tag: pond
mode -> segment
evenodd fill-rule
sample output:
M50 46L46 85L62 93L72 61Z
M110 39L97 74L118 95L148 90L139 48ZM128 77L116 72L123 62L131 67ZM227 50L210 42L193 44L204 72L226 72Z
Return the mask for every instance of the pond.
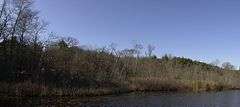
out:
M98 97L80 98L71 98L67 97L57 98L6 98L1 98L0 103L1 106L24 106L22 107L31 106L63 106L96 107L239 107L240 105L240 91L224 91L222 92L214 92L192 93L162 93L158 92L144 93L132 93L120 95L116 96L116 95Z

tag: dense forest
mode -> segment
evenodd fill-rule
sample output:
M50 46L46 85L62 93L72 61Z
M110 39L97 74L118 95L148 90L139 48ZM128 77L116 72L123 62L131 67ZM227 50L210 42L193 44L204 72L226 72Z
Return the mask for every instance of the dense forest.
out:
M240 73L238 70L234 70L234 66L229 63L223 63L223 67L220 67L215 64L210 64L181 57L177 57L169 55L165 55L160 58L153 54L155 47L151 45L145 46L146 52L142 52L144 46L140 44L136 44L131 48L121 50L117 50L116 46L112 44L102 48L87 48L80 45L78 40L70 37L62 37L50 34L47 39L41 39L43 34L47 31L47 24L38 15L39 12L34 9L32 0L3 0L0 9L0 91L0 95L21 96L48 96L52 95L61 96L90 96L110 94L116 94L125 92L140 91L205 91L231 89L240 89Z

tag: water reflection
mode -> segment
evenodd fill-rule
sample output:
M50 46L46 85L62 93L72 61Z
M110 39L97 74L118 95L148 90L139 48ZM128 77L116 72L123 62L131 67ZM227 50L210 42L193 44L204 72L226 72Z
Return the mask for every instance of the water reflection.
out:
M67 97L55 98L14 98L1 98L0 103L1 106L20 106L24 107L31 106L72 106L93 107L239 107L240 103L240 91L226 91L225 92L221 92L199 93L170 93L166 94L162 93L136 93L126 94L118 96L106 96L102 97L80 98L71 98Z

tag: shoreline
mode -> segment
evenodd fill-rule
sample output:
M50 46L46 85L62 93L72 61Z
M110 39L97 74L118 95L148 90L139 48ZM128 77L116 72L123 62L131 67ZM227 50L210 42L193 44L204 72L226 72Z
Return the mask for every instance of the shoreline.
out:
M102 92L99 92L99 89L97 90L92 90L96 92L94 93L77 93L73 95L68 94L66 93L62 93L62 95L57 94L41 95L10 95L6 93L0 93L1 98L0 99L4 97L5 98L62 98L66 97L71 98L87 98L96 97L113 96L118 96L126 94L129 94L134 93L132 94L141 93L139 94L146 93L162 93L166 94L173 93L196 93L211 92L215 92L232 91L240 91L240 88L225 88L221 90L213 89L215 90L206 90L196 91L182 90L172 91L154 90L123 90L110 90L106 92L100 90ZM97 92L98 92L100 93L96 93Z
M17 96L1 95L0 93L0 98L1 96L0 101L3 98L90 98L99 97L114 96L119 96L127 94L127 95L130 94L141 94L152 93L167 94L183 93L205 93L218 92L233 91L240 91L240 89L227 89L229 90L216 91L218 90L206 91L201 91L197 92L189 91L191 92L183 91L173 91L169 92L163 91L133 91L125 92L117 94L107 94L92 96L70 96L66 95L62 96L61 95L49 96Z

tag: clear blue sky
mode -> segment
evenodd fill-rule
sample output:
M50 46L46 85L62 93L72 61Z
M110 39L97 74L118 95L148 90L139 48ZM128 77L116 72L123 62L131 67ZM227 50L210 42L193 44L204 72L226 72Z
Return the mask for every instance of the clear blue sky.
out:
M170 53L177 56L182 56L202 61L209 62L218 58L221 61L228 61L239 67L240 63L240 0L36 0L36 8L41 11L41 14L44 19L50 23L49 30L56 32L59 34L74 37L78 39L82 45L86 45L90 44L102 46L112 43L117 43L119 48L124 48L131 47L133 43L153 44L157 47L155 53L160 56L166 53Z

